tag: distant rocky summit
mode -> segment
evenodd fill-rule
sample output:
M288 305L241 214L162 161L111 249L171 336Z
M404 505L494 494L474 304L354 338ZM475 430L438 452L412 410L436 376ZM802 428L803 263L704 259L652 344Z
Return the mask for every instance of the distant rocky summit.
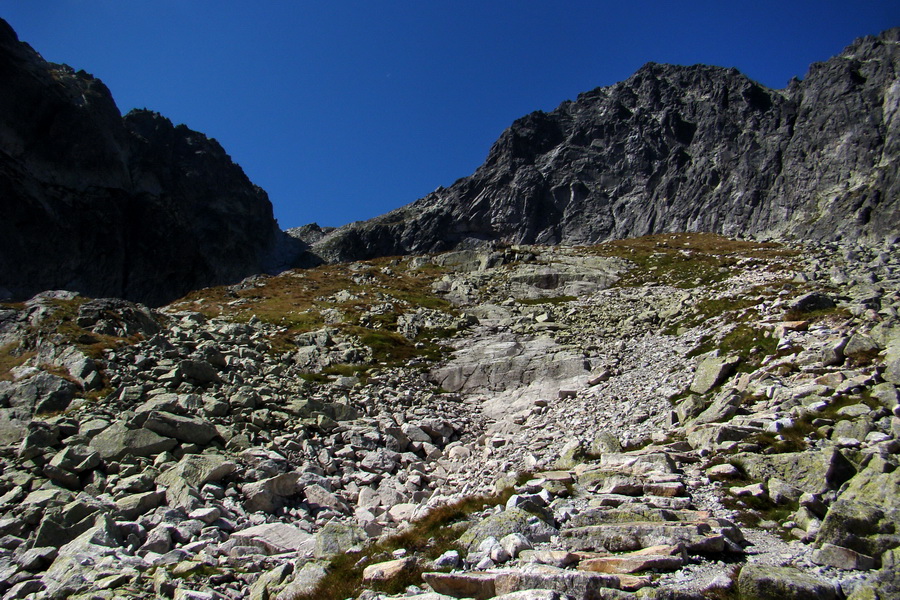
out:
M94 296L114 296L159 305L200 287L231 282L290 263L300 244L279 230L265 192L251 182L216 141L147 110L132 111L123 118L104 83L84 72L44 61L29 45L20 42L8 24L0 20L0 285L4 295L20 299L48 289L68 289Z
M485 163L472 174L409 205L369 221L347 225L314 244L315 253L330 261L454 249L494 241L510 243L585 244L662 232L701 231L744 236L881 242L900 233L900 181L898 163L900 144L900 27L857 40L835 58L812 65L806 78L778 91L766 88L733 69L701 65L689 66L647 64L624 82L588 92L548 113L536 112L517 120L495 143Z

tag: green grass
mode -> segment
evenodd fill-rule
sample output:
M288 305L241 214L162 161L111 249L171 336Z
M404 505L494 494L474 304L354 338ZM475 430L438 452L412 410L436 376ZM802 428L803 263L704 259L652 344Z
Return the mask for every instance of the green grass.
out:
M451 304L431 290L431 283L447 271L434 265L419 269L410 269L393 257L350 264L323 265L312 269L289 271L277 276L262 278L252 288L240 290L224 286L195 291L173 304L174 308L197 310L209 317L217 317L244 323L254 317L261 321L278 327L279 331L269 336L269 353L279 355L295 350L292 338L298 334L316 330L326 325L326 311L339 311L342 322L331 324L343 334L354 336L373 351L373 366L380 364L394 366L416 359L428 361L440 358L442 353L432 339L452 337L456 330L426 330L413 343L395 332L399 316L408 310L422 307L457 315ZM305 377L311 381L326 382L329 374L341 374L334 369L343 368L365 375L363 366L352 365L345 367L335 367L321 375L325 378ZM394 303L395 309L383 313L373 312L373 308L386 303ZM340 292L347 292L354 297L340 300L334 296Z
M718 235L705 233L675 233L650 235L631 239L611 241L588 250L599 255L626 259L638 267L624 274L618 285L624 287L639 286L651 281L683 288L691 288L703 285L710 285L727 279L734 267L742 260L740 269L753 267L778 268L771 264L771 259L789 258L798 254L771 243L761 243L733 240ZM757 262L747 262L748 258Z
M372 589L390 594L400 593L410 585L420 585L425 562L436 558L448 550L457 549L456 542L467 526L466 522L470 515L490 507L505 504L513 492L511 487L497 494L467 497L453 503L435 508L402 532L370 544L360 554L344 554L334 557L330 562L327 575L313 592L299 597L295 600L341 600L358 596L362 589L362 574L365 566L391 560L393 551L401 548L417 558L417 567L397 580L372 585Z

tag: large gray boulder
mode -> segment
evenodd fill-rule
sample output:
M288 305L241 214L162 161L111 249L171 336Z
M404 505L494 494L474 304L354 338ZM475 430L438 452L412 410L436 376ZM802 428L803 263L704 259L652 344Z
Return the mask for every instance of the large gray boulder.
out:
M499 513L492 515L470 527L459 539L459 544L469 551L476 549L486 538L493 537L500 539L510 534L520 533L532 543L548 541L552 535L558 535L558 530L539 518L538 516L518 508L510 508Z
M833 585L792 567L784 567L751 563L743 566L737 581L738 594L741 600L835 600L838 596Z
M762 481L777 478L802 491L817 494L836 489L855 474L855 467L834 447L816 451L764 455L752 453L742 453L735 455L730 462L739 465L751 479Z
M146 428L130 429L119 420L91 439L90 446L95 451L105 460L118 460L128 455L145 457L154 456L172 449L179 443L170 437L163 437Z

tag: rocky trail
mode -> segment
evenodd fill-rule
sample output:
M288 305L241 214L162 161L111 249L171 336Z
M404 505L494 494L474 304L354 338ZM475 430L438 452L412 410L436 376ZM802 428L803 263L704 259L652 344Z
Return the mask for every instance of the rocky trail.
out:
M732 241L702 233L654 236L582 248L513 247L326 266L197 292L158 311L123 301L52 291L0 310L0 598L167 598L185 599L418 598L590 599L595 598L891 598L899 595L896 574L900 543L899 386L900 382L900 262L892 248L830 244L793 247Z

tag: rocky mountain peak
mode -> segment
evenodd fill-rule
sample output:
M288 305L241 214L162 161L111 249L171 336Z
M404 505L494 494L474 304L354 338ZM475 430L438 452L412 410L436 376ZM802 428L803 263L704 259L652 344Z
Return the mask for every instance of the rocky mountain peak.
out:
M712 231L742 236L880 240L895 237L900 226L897 202L897 74L900 63L896 29L854 42L839 56L811 66L808 76L781 90L770 89L731 69L704 65L682 66L647 63L626 81L587 92L549 112L534 112L514 122L493 145L484 164L475 173L387 215L341 228L315 244L314 251L327 261L465 247L487 242L581 244L667 231Z
M47 289L69 289L96 296L113 296L160 304L203 286L238 280L249 275L292 265L302 248L278 229L267 194L252 183L216 141L151 111L137 110L122 117L106 85L86 72L46 62L4 22L0 34L0 147L0 205L5 216L0 224L0 292L21 299Z

